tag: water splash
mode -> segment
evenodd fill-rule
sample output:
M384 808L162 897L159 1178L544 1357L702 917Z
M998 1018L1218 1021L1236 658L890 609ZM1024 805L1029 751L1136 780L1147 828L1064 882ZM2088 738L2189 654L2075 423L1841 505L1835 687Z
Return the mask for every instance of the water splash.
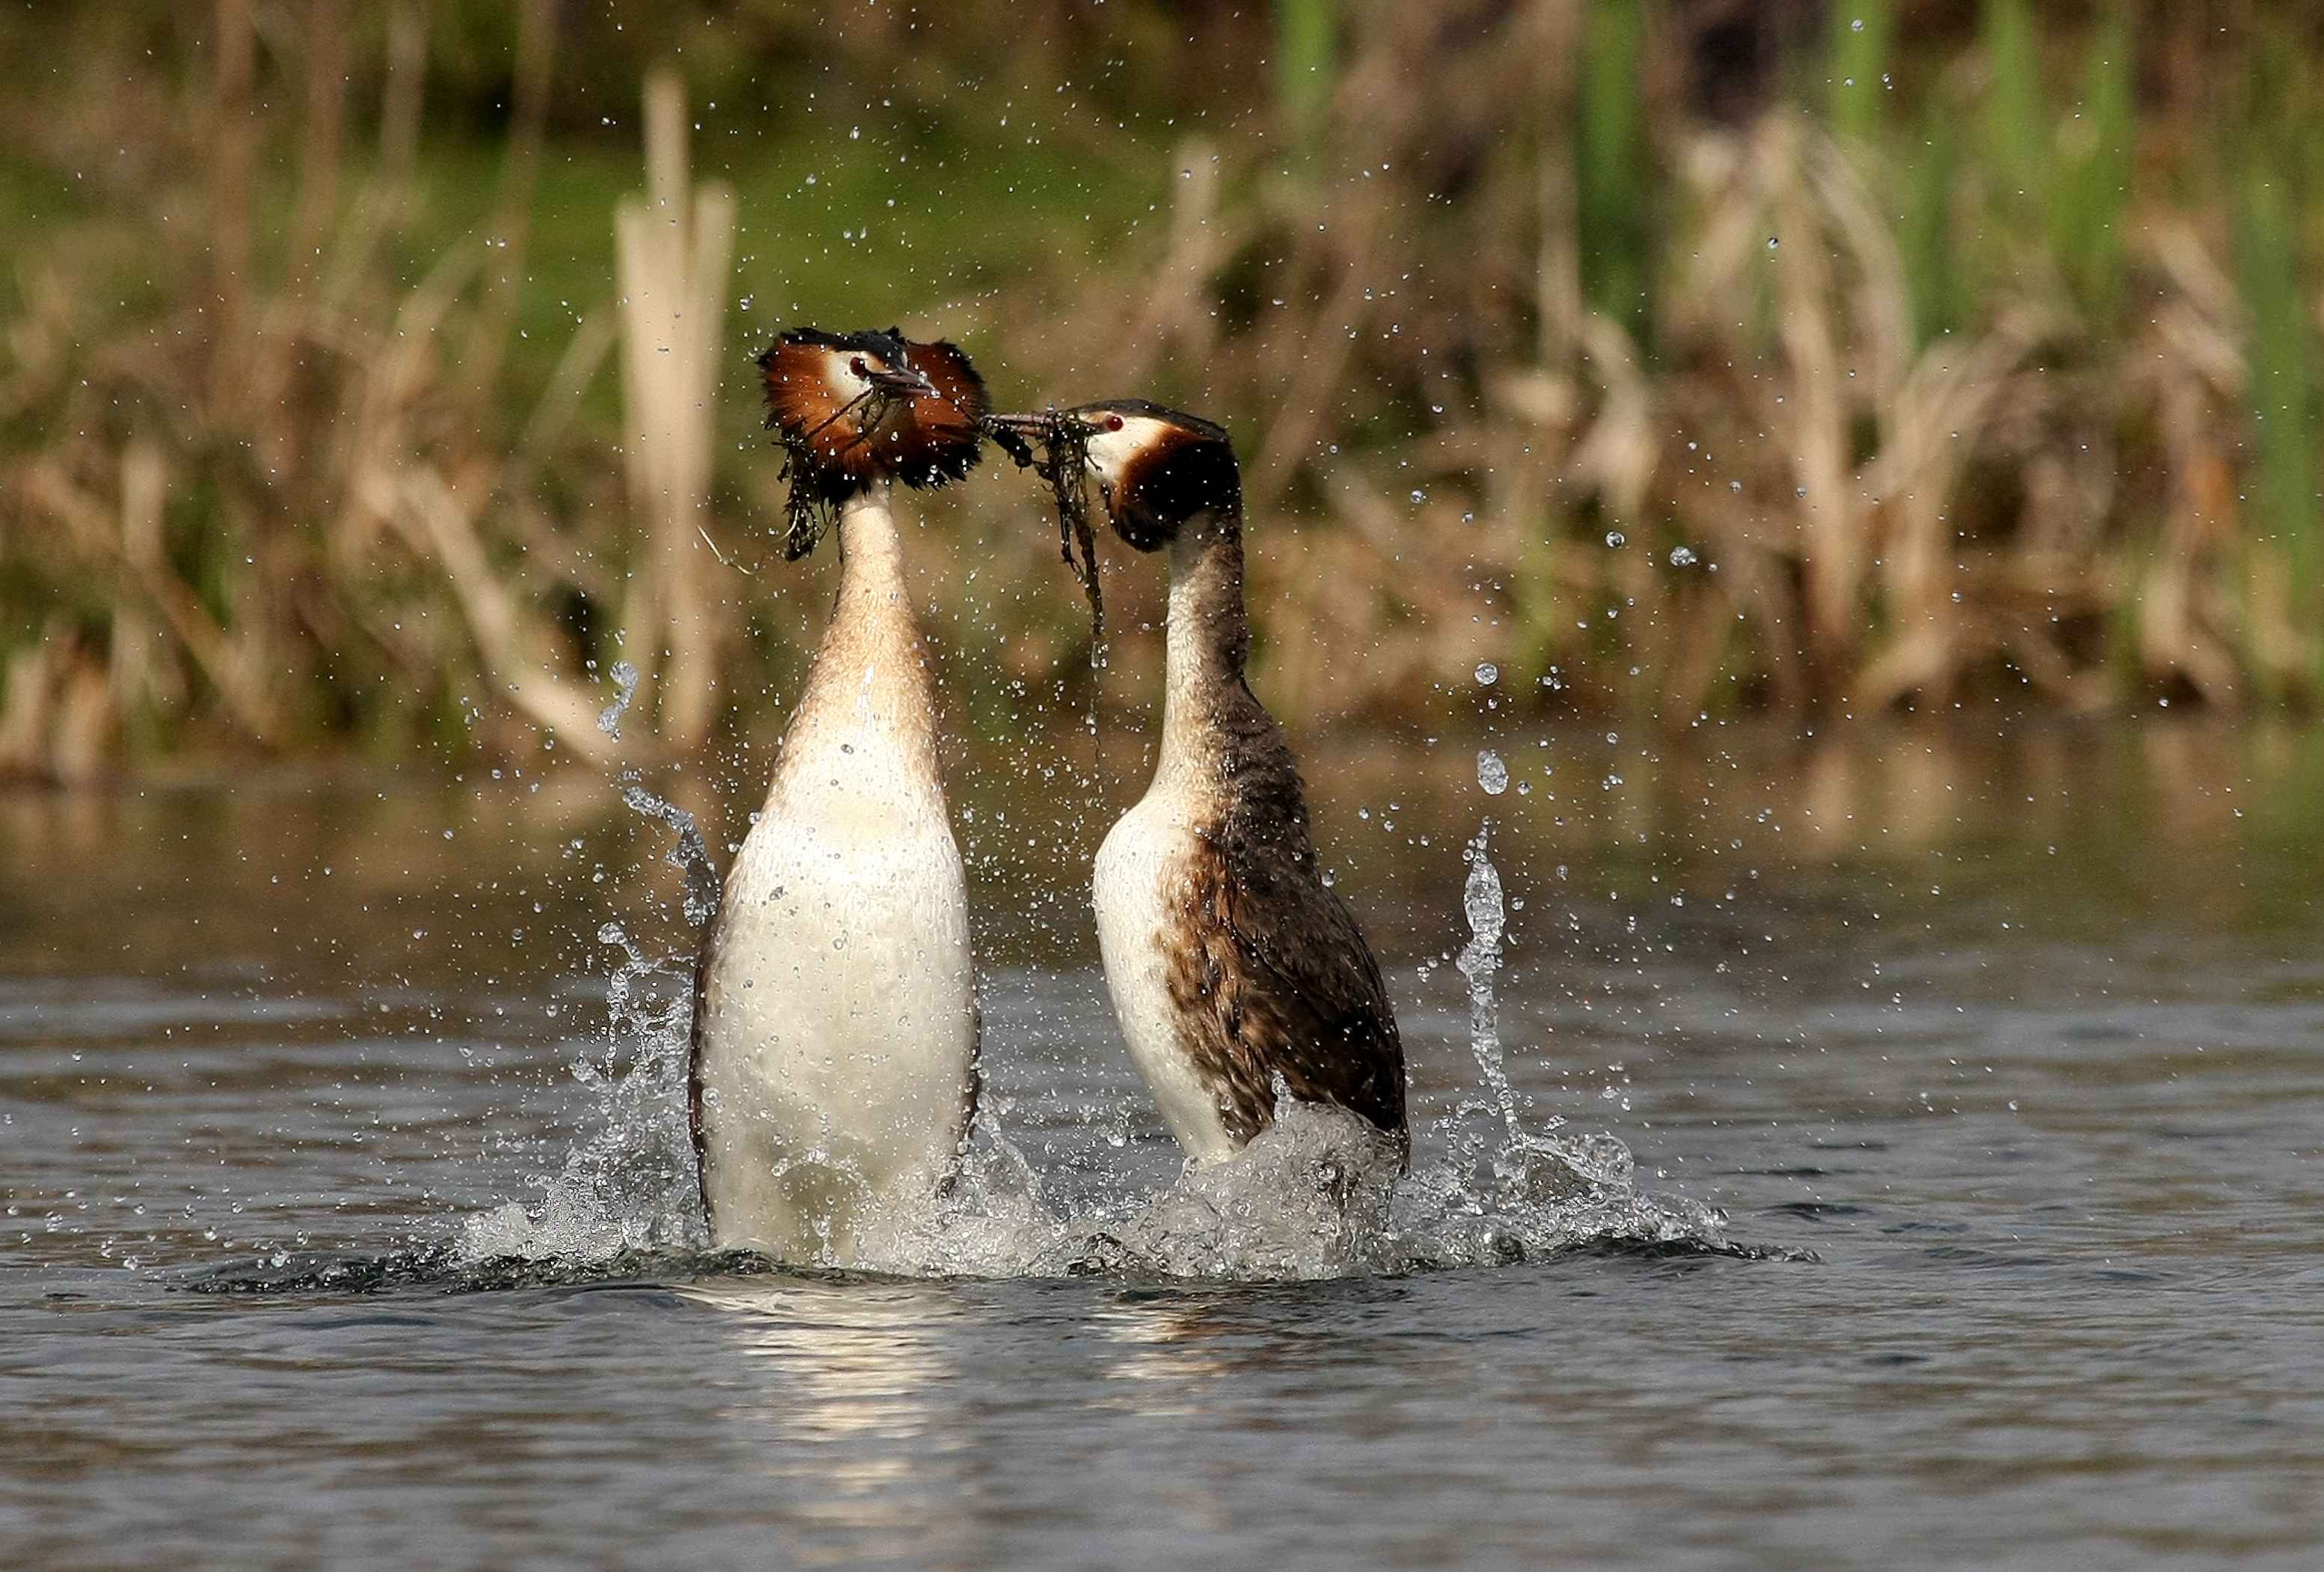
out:
M1364 1119L1335 1106L1300 1103L1279 1093L1274 1123L1227 1164L1184 1170L1176 1184L1143 1207L1111 1238L1125 1247L1119 1265L1172 1276L1245 1280L1320 1280L1366 1271L1402 1271L1403 1260L1392 1217L1392 1198L1402 1164L1398 1147Z
M1489 795L1497 796L1503 794L1508 787L1510 776L1507 763L1495 750L1486 749L1479 753L1477 762L1477 776L1480 787Z
M575 1063L571 1073L595 1095L591 1135L569 1150L562 1171L544 1182L541 1201L531 1207L514 1201L466 1220L455 1249L456 1258L477 1266L514 1262L612 1262L672 1248L698 1249L707 1244L691 1128L689 1080L695 967L692 953L651 957L618 921L601 925L597 940L621 952L607 985L608 1031L597 1054ZM699 929L716 915L722 883L695 818L625 774L620 782L625 805L678 832L663 859L685 874L684 914L689 928ZM636 670L624 661L613 669L622 694L606 715L615 725L637 682Z
M619 742L621 720L634 698L641 676L638 667L623 659L615 662L610 673L617 688L616 697L598 716L596 724L601 731L613 740Z
M608 983L609 1031L597 1054L575 1063L570 1073L594 1094L593 1133L568 1151L562 1170L543 1184L544 1195L532 1207L514 1201L465 1220L457 1245L458 1255L474 1263L499 1261L609 1261L639 1252L706 1245L687 1096L692 1000L692 966L647 955L618 922L607 922L596 937L622 953Z
M1455 967L1468 981L1471 998L1471 1048L1494 1109L1500 1114L1508 1138L1516 1139L1520 1134L1518 1114L1513 1092L1507 1077L1505 1054L1500 1040L1495 978L1500 967L1502 941L1506 929L1506 907L1502 882L1488 854L1490 823L1489 818L1463 852L1469 869L1463 891L1463 911L1471 935L1456 958Z
M623 801L633 810L666 823L678 832L678 842L664 854L664 862L681 870L685 876L684 911L688 926L699 929L717 913L722 890L722 880L693 814L645 790L633 774L622 777Z
M1490 819L1467 846L1463 910L1471 935L1454 963L1471 987L1471 1048L1487 1100L1462 1099L1444 1124L1448 1156L1418 1168L1397 1194L1397 1218L1407 1269L1532 1259L1594 1243L1725 1250L1723 1220L1715 1210L1683 1198L1651 1196L1636 1188L1634 1156L1611 1133L1556 1134L1565 1121L1554 1114L1529 1131L1508 1075L1496 985L1506 933L1507 908L1501 879L1489 855Z
M988 1098L954 1182L933 1207L918 1208L876 1240L882 1270L917 1276L1009 1277L1093 1274L1164 1279L1285 1281L1536 1262L1567 1251L1607 1248L1737 1253L1713 1209L1639 1189L1631 1151L1611 1133L1562 1133L1562 1118L1533 1115L1511 1085L1497 990L1507 943L1508 902L1485 822L1466 849L1462 907L1470 935L1454 965L1468 983L1475 1087L1425 1138L1408 1175L1394 1142L1346 1110L1298 1103L1278 1087L1275 1123L1227 1163L1185 1169L1157 1193L1111 1179L1062 1197L1001 1128L1002 1099ZM587 1266L678 1276L792 1271L747 1252L706 1253L687 1111L692 967L679 958L655 959L616 922L598 935L621 953L608 988L610 1031L603 1050L573 1070L596 1094L595 1133L576 1145L536 1206L510 1204L466 1220L454 1254L480 1287L586 1271ZM688 920L706 920L716 884L696 885L711 866L692 818L629 781L624 800L679 831L668 860L688 872Z

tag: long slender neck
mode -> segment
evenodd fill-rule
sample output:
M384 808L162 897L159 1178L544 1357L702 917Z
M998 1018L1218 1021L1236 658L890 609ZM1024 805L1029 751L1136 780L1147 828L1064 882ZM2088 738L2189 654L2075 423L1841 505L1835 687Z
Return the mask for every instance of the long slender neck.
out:
M1257 708L1243 680L1250 634L1243 592L1244 560L1239 518L1232 513L1211 513L1186 522L1169 548L1170 583L1166 637L1166 691L1160 770L1194 762L1218 748L1222 724L1245 707Z
M937 779L930 684L924 649L909 605L890 484L881 481L844 502L837 526L843 569L834 615L816 653L806 687L784 738L774 789L780 791L789 771L825 767L832 754L857 754L856 765L869 770L875 750L889 768L929 783Z
M894 518L892 484L881 480L841 504L837 532L843 569L831 633L845 627L885 628L897 624L908 631L911 625L900 536Z

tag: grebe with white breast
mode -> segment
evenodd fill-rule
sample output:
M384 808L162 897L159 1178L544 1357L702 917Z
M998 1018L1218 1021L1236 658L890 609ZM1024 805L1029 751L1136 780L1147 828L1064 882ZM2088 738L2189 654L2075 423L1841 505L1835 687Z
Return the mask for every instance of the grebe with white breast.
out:
M1093 898L1105 976L1128 1049L1171 1131L1196 1165L1225 1161L1274 1121L1278 1089L1301 1101L1338 1105L1365 1118L1409 1158L1404 1062L1397 1030L1377 962L1348 909L1320 875L1296 759L1274 720L1245 682L1250 632L1244 600L1240 471L1227 432L1206 420L1142 401L1124 399L1043 414L996 417L1014 435L1047 445L1045 474L1070 486L1093 478L1117 534L1139 551L1169 553L1163 729L1157 768L1148 791L1107 834L1094 863ZM1054 462L1080 449L1080 467Z
M843 567L835 607L782 741L764 804L735 857L697 969L690 1078L693 1128L712 1243L754 1247L788 1261L837 1265L876 1264L930 1207L958 1165L977 1099L979 1026L962 861L950 828L938 764L927 654L908 603L892 482L925 487L959 477L976 461L987 402L981 378L953 345L909 343L893 332L835 335L805 328L782 334L761 358L772 427L786 446L792 495L786 556L804 555L835 511Z

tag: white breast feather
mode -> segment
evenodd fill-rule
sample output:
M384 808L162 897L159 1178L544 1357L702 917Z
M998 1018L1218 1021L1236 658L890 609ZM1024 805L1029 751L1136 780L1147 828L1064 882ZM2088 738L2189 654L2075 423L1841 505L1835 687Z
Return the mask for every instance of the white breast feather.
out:
M727 883L720 939L706 983L702 1061L706 1188L720 1244L757 1244L789 1259L857 1261L864 1245L825 1234L859 1212L848 1193L931 1197L965 1137L965 1096L976 1046L964 879L939 795L903 781L860 742L853 754L787 762L785 786L745 840Z
M1148 793L1114 825L1100 848L1094 869L1093 896L1102 961L1110 992L1131 1061L1151 1090L1164 1121L1193 1161L1201 1165L1223 1161L1237 1151L1214 1093L1208 1088L1185 1051L1178 1014L1168 988L1168 948L1187 866L1196 844L1182 794L1167 778L1158 778Z

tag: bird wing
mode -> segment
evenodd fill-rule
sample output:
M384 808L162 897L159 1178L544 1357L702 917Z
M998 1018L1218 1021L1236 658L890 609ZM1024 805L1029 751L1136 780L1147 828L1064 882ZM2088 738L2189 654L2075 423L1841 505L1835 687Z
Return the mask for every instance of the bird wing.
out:
M1238 1037L1272 1039L1269 1054L1294 1096L1347 1106L1402 1142L1406 1139L1404 1062L1400 1039L1379 968L1356 921L1338 895L1321 882L1305 831L1303 809L1296 823L1238 826L1231 817L1220 837L1224 913L1243 977Z

